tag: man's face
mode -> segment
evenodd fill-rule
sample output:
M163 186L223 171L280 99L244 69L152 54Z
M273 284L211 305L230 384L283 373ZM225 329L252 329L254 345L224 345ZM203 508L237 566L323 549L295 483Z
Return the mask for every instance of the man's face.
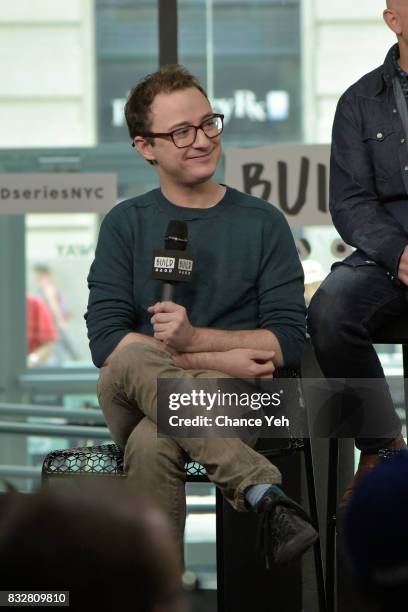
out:
M221 153L220 137L208 138L200 128L193 144L184 148L177 148L171 138L154 138L154 146L149 147L149 153L156 162L156 167L162 182L170 182L174 184L195 185L205 182L213 176ZM154 133L168 132L187 125L199 125L213 113L208 99L195 87L169 93L161 93L156 96L151 106L150 118L151 117L150 131Z

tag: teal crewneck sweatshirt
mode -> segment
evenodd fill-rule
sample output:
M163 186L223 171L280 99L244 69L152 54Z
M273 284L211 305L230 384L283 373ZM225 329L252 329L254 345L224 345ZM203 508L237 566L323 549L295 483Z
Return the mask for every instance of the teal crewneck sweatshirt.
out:
M194 272L192 282L176 284L175 301L186 308L190 322L194 326L233 330L264 328L273 331L279 340L287 367L299 364L305 337L305 313L303 271L289 226L283 214L272 205L260 199L227 187L224 197L214 206L206 209L177 206L168 201L159 188L117 204L105 217L101 226L95 256L87 279L90 292L86 318L93 362L98 368L127 333L134 331L149 335L154 335L147 307L160 300L162 283L152 278L152 255L154 249L163 249L165 233L170 220L186 221L188 228L188 249L194 258Z

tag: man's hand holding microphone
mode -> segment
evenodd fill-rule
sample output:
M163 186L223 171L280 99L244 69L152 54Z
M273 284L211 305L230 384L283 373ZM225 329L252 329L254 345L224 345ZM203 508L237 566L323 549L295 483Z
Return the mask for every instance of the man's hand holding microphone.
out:
M186 222L170 221L166 233L164 250L156 250L153 255L153 277L162 281L162 300L148 307L148 312L152 315L151 320L155 339L163 344L163 348L172 354L174 362L183 369L213 369L236 378L272 378L275 367L274 363L275 351L255 348L241 348L240 339L236 334L232 340L231 332L195 327L190 323L185 307L174 302L175 288L178 282L190 282L193 270L193 258L186 250L188 242L188 232Z
M247 348L235 348L222 351L212 351L200 352L201 342L200 335L205 334L207 330L193 327L188 318L186 309L182 306L170 301L156 303L147 309L153 315L151 319L155 339L163 343L165 347L172 355L176 365L185 369L194 368L214 369L236 378L252 378L256 377L271 378L275 369L273 361L275 351Z

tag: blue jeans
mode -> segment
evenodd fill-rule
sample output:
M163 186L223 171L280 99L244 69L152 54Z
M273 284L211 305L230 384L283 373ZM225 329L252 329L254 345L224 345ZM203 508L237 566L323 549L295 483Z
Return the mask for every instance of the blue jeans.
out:
M380 437L374 438L356 437L355 444L363 453L376 452L401 433L401 422L395 411L389 389L385 379L383 370L371 340L376 331L393 317L408 312L407 288L390 279L383 268L377 265L362 263L352 265L340 263L333 266L332 271L319 288L311 300L308 315L308 328L320 367L325 377L330 378L363 379L376 379L376 390L381 396L382 421L385 425Z

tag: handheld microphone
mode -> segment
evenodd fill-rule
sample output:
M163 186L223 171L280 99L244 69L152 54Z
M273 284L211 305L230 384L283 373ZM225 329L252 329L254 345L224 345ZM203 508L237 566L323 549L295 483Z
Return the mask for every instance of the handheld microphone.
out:
M175 286L177 282L185 282L191 280L193 269L193 258L186 250L188 242L188 233L187 224L182 221L173 220L169 222L165 236L165 248L162 250L155 250L153 254L153 278L163 281L161 299L161 301L174 301Z

